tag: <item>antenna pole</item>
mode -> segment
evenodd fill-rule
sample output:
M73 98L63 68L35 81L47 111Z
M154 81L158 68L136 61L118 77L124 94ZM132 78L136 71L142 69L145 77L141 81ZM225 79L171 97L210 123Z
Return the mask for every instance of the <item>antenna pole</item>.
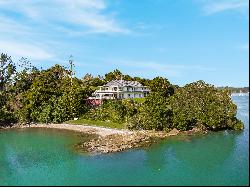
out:
M71 84L71 88L73 84L73 64L74 66L73 61L73 57L71 54L69 58L70 68L70 72Z
M69 58L70 70L70 75L71 83L70 98L70 111L73 118L75 115L73 109L73 104L72 106L73 100L73 73L74 75L73 68L74 64L73 63L73 57L71 54Z

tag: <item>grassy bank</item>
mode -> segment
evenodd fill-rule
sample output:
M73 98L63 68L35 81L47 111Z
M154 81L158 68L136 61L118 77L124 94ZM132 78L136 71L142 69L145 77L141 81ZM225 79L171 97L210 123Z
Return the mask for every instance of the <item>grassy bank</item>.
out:
M78 125L92 125L100 127L112 128L117 129L125 129L125 124L116 123L112 122L102 121L95 120L83 119L80 119L76 120L71 120L64 123L66 123Z
M144 103L145 102L145 98L135 98L131 99L139 103Z

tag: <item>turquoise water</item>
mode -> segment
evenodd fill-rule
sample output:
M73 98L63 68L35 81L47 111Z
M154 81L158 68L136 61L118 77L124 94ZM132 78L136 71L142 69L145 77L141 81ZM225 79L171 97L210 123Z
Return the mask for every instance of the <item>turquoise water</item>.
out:
M238 117L245 123L245 128L243 132L227 131L212 133L206 135L192 136L181 136L169 138L149 148L141 149L135 149L113 154L90 156L92 155L77 153L72 147L79 139L77 133L54 130L34 129L0 131L0 185L249 185L249 113L248 109L249 101L249 96L236 96L232 98L238 106Z

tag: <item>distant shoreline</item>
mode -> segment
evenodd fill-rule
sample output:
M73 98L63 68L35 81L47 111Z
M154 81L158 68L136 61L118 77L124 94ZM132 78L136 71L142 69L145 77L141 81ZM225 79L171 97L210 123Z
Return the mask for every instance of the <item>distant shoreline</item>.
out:
M243 93L238 92L236 93L232 93L231 96L249 96L249 92L241 92Z

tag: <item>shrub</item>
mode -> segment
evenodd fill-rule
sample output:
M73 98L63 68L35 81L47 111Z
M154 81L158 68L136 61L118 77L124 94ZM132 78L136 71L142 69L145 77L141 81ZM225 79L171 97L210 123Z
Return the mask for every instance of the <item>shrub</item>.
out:
M153 130L151 129L160 130L166 130L172 128L172 110L169 104L168 98L163 96L159 93L154 92L147 96L145 102L138 108L138 112L134 116L130 117L128 122L127 125L129 129L140 129Z
M7 126L11 124L16 122L17 121L13 114L2 109L0 109L0 126Z
M83 116L84 118L89 119L106 121L108 120L114 122L120 123L124 122L126 113L126 107L123 105L121 100L104 100L102 105L96 108L91 110Z

